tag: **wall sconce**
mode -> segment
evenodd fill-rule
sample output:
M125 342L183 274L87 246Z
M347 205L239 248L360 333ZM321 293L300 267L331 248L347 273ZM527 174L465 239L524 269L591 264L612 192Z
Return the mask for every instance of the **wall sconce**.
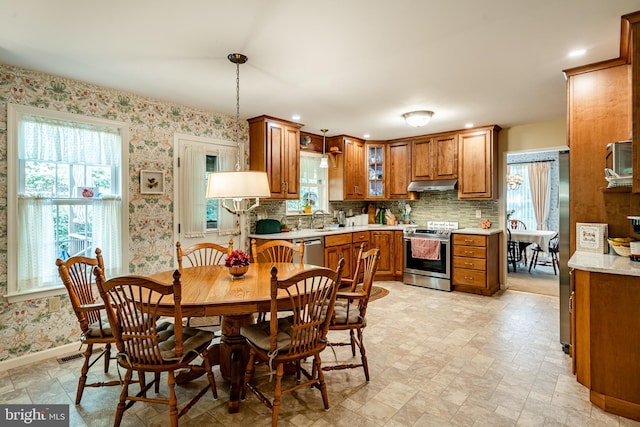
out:
M408 124L412 126L417 127L423 126L429 123L434 113L432 111L423 110L417 111L410 112L403 114L403 117Z
M509 175L506 180L508 189L510 190L514 190L518 189L523 182L524 180L522 176L518 174L513 174L515 175Z

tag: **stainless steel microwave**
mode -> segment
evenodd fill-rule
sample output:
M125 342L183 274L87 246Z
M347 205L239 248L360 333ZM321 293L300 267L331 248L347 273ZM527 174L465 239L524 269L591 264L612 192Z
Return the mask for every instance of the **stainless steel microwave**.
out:
M606 167L611 170L620 177L631 177L633 172L632 159L632 141L622 141L610 143L607 146L606 163Z

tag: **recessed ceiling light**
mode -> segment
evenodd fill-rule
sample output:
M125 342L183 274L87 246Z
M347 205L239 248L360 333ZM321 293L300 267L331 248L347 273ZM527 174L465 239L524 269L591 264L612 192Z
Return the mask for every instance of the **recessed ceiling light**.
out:
M465 128L471 128L475 125L472 123L466 123L465 126Z
M292 120L300 120L301 116L297 114L293 114L295 115L292 115Z
M586 49L575 49L577 50L570 51L568 55L570 57L578 57L583 55L586 54Z
M363 137L366 138L370 138L370 134L366 133L368 134L364 134Z

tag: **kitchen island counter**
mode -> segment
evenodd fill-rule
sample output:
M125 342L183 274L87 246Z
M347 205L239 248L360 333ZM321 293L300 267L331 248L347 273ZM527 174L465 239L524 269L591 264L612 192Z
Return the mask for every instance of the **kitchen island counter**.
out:
M589 272L593 272L631 276L640 276L640 262L631 261L629 257L624 257L615 255L584 252L576 251L571 257L568 262L568 267Z

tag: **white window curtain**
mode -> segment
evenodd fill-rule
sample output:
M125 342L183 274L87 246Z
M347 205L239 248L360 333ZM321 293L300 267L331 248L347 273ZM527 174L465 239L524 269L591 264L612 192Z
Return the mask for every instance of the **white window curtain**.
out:
M537 227L538 230L546 230L550 204L550 162L537 162L528 164L529 182L531 194L531 198L535 215Z
M49 198L33 197L19 195L18 200L18 239L19 243L18 264L18 281L17 285L18 291L26 291L43 287L55 281L57 273L54 254L56 254L52 202Z
M217 151L218 165L218 171L233 171L235 168L236 159L237 147L220 147ZM236 217L221 206L219 202L218 209L218 226L220 234L229 235L236 233Z
M121 140L118 129L102 126L83 127L80 123L72 123L61 120L29 115L22 115L20 125L18 146L20 159L31 160L56 161L70 163L84 163L88 164L120 166Z
M31 161L42 161L117 167L121 165L121 136L118 128L74 122L24 113L19 118L18 156L20 160ZM54 259L58 255L55 243L54 205L56 201L54 198L31 194L18 196L18 273L17 288L19 292L46 287L58 281ZM120 271L120 257L115 255L121 252L120 237L121 201L106 201L94 214L99 223L92 224L94 235L92 248L101 247L109 264L108 271L115 273ZM73 169L73 179L82 183L85 179L80 169Z
M184 152L184 161L183 165L184 177L181 181L184 207L183 224L182 224L184 236L189 238L204 237L206 227L205 223L206 217L206 188L205 184L206 170L206 159L204 146L200 145L186 145Z
M196 238L205 236L206 222L206 155L213 155L217 156L218 171L230 171L234 169L236 148L232 147L221 147L215 150L208 149L202 144L190 144L185 146L183 163L181 185L183 221L181 226L185 237ZM220 234L232 234L235 230L235 223L234 216L219 206L218 211L218 230Z
M122 246L121 237L121 225L120 214L122 206L122 202L120 196L103 196L102 198L93 200L93 234L92 249L99 248L102 250L105 267L105 277L111 277L120 273L119 257L113 256L120 252Z
M507 176L517 174L523 177L523 181L517 189L508 189L506 193L506 207L507 211L514 210L510 219L518 219L525 223L527 229L535 229L537 223L531 196L527 163L507 165Z

